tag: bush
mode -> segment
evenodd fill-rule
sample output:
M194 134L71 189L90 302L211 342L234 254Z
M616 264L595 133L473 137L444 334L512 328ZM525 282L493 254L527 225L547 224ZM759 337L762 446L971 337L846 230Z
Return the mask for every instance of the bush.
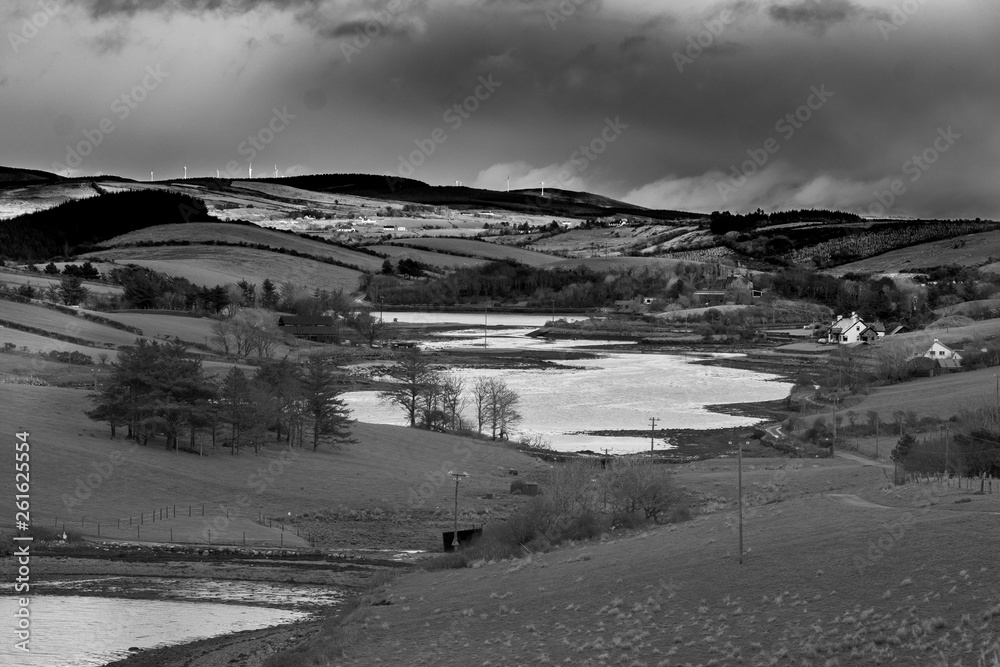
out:
M682 494L673 486L669 471L661 464L654 463L640 457L630 457L616 460L606 477L606 488L608 500L612 510L612 519L615 524L630 527L635 527L649 520L659 523L668 517L687 516Z

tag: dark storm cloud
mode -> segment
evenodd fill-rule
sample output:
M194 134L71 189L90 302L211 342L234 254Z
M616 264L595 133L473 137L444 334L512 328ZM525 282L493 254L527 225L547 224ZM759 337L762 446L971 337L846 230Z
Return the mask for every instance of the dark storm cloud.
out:
M785 24L805 27L820 33L824 32L833 25L856 20L873 20L888 17L884 12L868 10L847 0L802 0L796 4L776 4L768 7L768 14L775 20Z

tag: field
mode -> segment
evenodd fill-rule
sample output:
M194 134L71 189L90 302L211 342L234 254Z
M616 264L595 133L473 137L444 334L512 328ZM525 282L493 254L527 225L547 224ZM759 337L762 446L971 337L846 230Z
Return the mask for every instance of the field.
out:
M403 519L413 514L430 515L439 510L444 521L450 520L455 485L443 473L458 466L472 475L460 486L460 502L467 515L474 517L508 500L482 500L484 493L506 494L510 467L529 477L546 466L515 451L462 438L397 427L356 424L353 434L359 443L341 448L296 449L291 457L283 447L268 448L258 457L250 449L232 457L227 449L207 450L208 457L163 450L163 440L151 441L145 449L124 439L110 440L108 426L88 420L83 412L91 406L85 390L0 384L0 431L9 435L24 429L32 434L32 511L39 524L55 520L80 522L86 516L85 529L93 531L97 521L114 526L116 519L169 506L206 505L209 518L222 506L236 507L241 496L249 496L246 515L292 516L302 522L304 513L338 508L386 511L385 525L354 524L357 528L331 537L333 548L351 532L393 530L406 536L407 543L432 547L440 543L440 533L422 533ZM65 503L64 493L73 496L96 466L105 467L115 451L122 458L80 505ZM2 464L3 473L13 479L13 456ZM9 512L0 525L9 526L14 517ZM199 532L205 522L197 521Z
M104 242L100 246L110 248L132 244L154 242L161 243L183 241L195 244L211 241L256 244L277 248L284 248L310 255L328 258L369 271L377 271L381 266L381 258L344 248L257 226L220 223L190 223L175 225L162 225L135 231Z
M60 277L53 278L41 273L34 274L16 273L0 268L0 282L16 287L22 285L31 285L36 288L43 289L51 285L60 285ZM121 295L122 287L87 281L82 282L87 289L96 294Z
M47 353L51 351L78 352L88 355L97 362L96 355L104 353L108 355L108 362L117 360L117 352L111 349L79 345L62 341L36 334L3 327L0 331L0 344L10 342L17 346L18 351L23 347L34 353ZM13 373L15 368L35 367L40 361L18 355L0 355L0 379L5 371ZM57 364L62 371L66 369L66 364Z
M568 257L598 257L609 254L614 255L658 245L665 239L679 234L690 227L678 228L655 225L598 228L586 230L575 229L531 243L529 247L538 251L562 255Z
M559 258L528 250L480 241L467 239L443 238L409 238L404 240L391 242L396 245L403 245L445 253L449 253L493 260L511 259L527 265L536 267L549 265L560 260Z
M339 635L349 650L335 664L349 666L384 664L482 665L511 664L636 665L756 665L995 664L1000 626L1000 598L995 585L998 517L994 513L1000 506L995 497L956 507L956 489L922 488L924 499L907 489L895 493L883 490L885 481L880 469L847 461L817 463L778 461L744 474L744 489L789 488L783 501L744 509L744 563L738 563L736 517L731 504L735 483L734 462L715 462L712 468L677 473L679 483L699 474L718 493L720 510L686 523L456 571L420 573L400 578L372 598L381 604L359 610ZM991 662L975 662L985 653Z
M0 300L0 318L28 326L105 345L129 345L135 342L136 334L87 320L81 317L34 305Z
M892 251L862 260L842 265L826 272L839 277L848 272L863 273L887 273L911 270L920 270L931 267L954 264L965 266L979 267L996 263L1000 267L1000 231L991 231L973 234L968 234L947 239L925 243Z
M198 246L159 246L144 248L113 248L83 255L83 259L98 258L115 261L121 264L132 263L173 276L183 277L198 285L212 286L238 282L243 279L259 284L268 278L277 284L288 282L313 288L351 292L356 290L361 273L355 270L327 264L318 261L251 248Z
M375 245L367 247L372 251L386 255L395 262L403 258L412 259L433 267L449 270L484 265L488 260L448 254L443 252L435 252L392 245Z

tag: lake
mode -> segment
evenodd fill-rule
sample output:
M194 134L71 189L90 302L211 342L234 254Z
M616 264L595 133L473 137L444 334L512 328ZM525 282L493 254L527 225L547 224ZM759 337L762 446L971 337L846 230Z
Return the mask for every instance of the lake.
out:
M5 641L0 642L0 664L21 667L81 667L98 666L128 656L130 647L149 648L183 643L244 630L258 629L303 619L308 616L305 612L231 604L129 599L84 596L36 595L30 597L31 640L29 653L15 649L11 620L17 607L16 598L0 595L0 617L6 619Z
M541 436L556 451L604 450L620 453L650 450L650 437L586 433L596 431L638 431L650 428L650 418L657 418L657 428L703 429L746 426L756 423L757 419L708 412L706 405L782 399L787 396L792 385L773 375L738 369L697 364L697 356L599 351L596 359L557 361L554 369L502 370L459 368L452 371L469 387L481 376L499 375L520 395L523 420L516 433ZM613 345L611 341L534 339L526 335L531 328L511 328L489 332L488 346L499 348L528 349L566 349ZM354 392L343 395L355 418L364 422L407 425L402 410L380 401L376 392ZM483 331L469 330L438 337L424 348L439 349L483 346ZM670 444L660 438L654 439L654 449L670 448ZM467 421L472 418L472 409L466 409Z

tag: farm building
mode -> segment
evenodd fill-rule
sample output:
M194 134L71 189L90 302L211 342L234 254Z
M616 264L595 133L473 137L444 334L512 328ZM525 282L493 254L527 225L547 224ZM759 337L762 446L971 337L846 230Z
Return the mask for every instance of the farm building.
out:
M312 317L304 316L291 316L285 315L278 318L277 324L281 331L295 337L318 342L337 342L339 326L337 328L335 318L327 316Z
M715 282L709 289L695 291L693 296L694 304L701 305L746 304L750 304L762 296L762 291L754 288L754 284L749 277L742 275L735 275Z

